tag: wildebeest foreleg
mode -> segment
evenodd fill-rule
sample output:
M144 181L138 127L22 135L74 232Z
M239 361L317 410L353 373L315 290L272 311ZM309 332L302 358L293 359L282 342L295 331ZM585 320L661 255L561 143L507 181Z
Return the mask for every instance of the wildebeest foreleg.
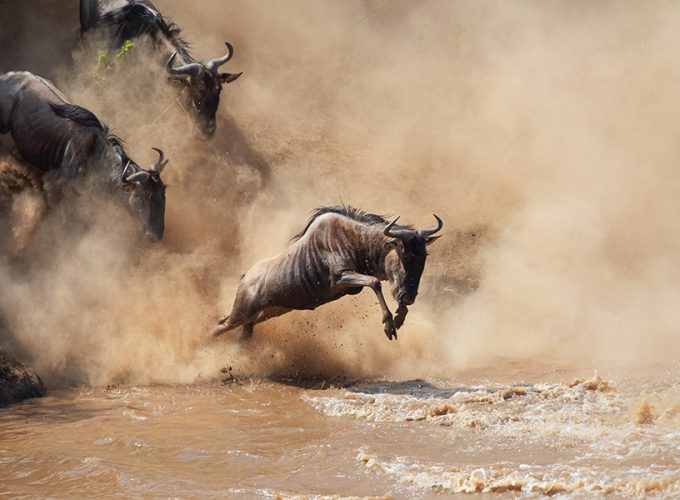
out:
M336 282L336 286L344 288L350 288L359 286L370 287L375 292L382 310L383 317L382 321L384 325L384 331L388 339L397 338L397 333L393 316L388 307L384 298L380 281L376 278L351 271L344 271L341 276Z
M396 314L394 318L395 322L395 326L398 330L403 324L406 316L408 312L408 310L407 306L401 303L399 303L399 305L397 309Z

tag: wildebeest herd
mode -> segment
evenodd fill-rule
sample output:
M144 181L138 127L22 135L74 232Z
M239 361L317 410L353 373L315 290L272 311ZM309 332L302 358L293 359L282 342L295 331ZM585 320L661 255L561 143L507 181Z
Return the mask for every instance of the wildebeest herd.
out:
M243 327L242 339L250 338L254 324L293 310L310 310L344 296L357 294L365 287L370 287L375 293L381 308L385 334L391 340L403 324L410 305L415 301L427 254L426 246L436 240L444 222L435 215L437 225L430 229L417 229L348 206L318 208L294 243L282 254L255 264L241 279L231 313L218 321L213 337L238 327ZM16 151L23 162L41 174L50 172L57 177L60 186L84 186L124 207L141 225L148 242L162 240L165 224L165 186L160 176L167 161L162 150L155 148L160 158L149 169L142 168L128 156L121 140L110 133L106 125L90 111L71 102L48 80L28 72L0 73L0 134L12 134ZM216 133L216 116L223 84L236 80L241 74L220 73L218 69L232 58L235 49L227 42L227 54L202 64L191 56L176 24L168 22L149 0L80 0L81 33L95 32L106 39L111 48L142 37L150 38L156 53L167 70L168 81L178 89L188 109L192 111L200 139L209 140ZM398 306L395 317L390 311L381 290L381 281L389 281Z

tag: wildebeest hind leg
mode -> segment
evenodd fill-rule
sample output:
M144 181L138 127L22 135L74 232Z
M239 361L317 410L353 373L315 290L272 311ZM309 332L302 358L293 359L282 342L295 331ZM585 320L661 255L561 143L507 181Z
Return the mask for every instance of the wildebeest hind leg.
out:
M212 331L210 336L213 338L219 337L226 332L244 324L244 322L231 321L233 314L229 314L231 315L224 316L219 319L217 324Z
M290 309L281 307L269 307L259 312L254 320L248 323L244 324L240 338L241 341L249 341L252 337L254 325L257 323L259 323L271 318L284 314L290 311Z

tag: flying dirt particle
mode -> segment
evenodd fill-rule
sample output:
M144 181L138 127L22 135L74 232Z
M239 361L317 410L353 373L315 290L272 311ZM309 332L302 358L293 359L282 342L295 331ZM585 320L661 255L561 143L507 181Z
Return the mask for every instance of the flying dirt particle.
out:
M638 424L644 424L646 425L653 424L658 417L655 408L645 399L635 410L635 422Z
M586 390L598 391L603 392L610 392L615 390L613 386L606 380L602 378L596 369L592 378L586 381L582 379L575 379L569 384L569 388L573 388L579 386Z

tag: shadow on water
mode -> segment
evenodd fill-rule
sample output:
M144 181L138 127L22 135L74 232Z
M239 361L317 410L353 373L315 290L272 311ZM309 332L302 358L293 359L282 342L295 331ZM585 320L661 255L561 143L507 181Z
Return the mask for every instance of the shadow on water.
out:
M30 399L0 411L0 429L6 423L24 420L33 422L37 425L48 424L66 424L90 419L103 416L121 407L120 401L113 400L108 403L103 403L103 398L97 398L96 402L90 405L77 391L69 390L60 390L58 391L51 391L48 395L41 398Z
M351 392L367 394L383 394L404 395L419 399L437 398L444 399L450 398L461 392L468 393L478 391L482 391L486 394L493 393L517 387L528 389L535 388L532 384L497 385L471 386L440 387L421 379L415 379L409 381L397 382L379 381L381 382L354 384L348 388Z

